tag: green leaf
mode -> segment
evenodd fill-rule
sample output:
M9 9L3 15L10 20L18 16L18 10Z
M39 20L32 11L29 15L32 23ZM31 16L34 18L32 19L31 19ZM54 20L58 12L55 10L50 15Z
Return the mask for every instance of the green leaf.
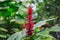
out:
M22 38L26 36L26 29L22 30L21 32L18 32L9 37L7 40L14 40L17 37L17 39L16 40L21 40ZM60 27L55 27L55 28L53 27L53 28L47 28L47 29L45 29L44 31L36 33L36 35L42 35L42 36L45 36L49 34L50 31L59 31L60 30ZM35 30L37 27L40 27L41 25L44 25L46 21L48 21L48 20L54 20L54 18L53 19L49 19L44 21L41 21L35 24L34 27ZM47 37L50 37L50 36L47 36ZM57 29L56 28L57 28ZM59 29L58 28L59 28ZM39 38L38 39L39 39Z
M0 37L5 38L8 36L2 35L0 35Z
M0 30L3 31L8 32L8 30L1 27L0 26Z
M6 38L11 35L8 34L0 34L0 37L2 38Z

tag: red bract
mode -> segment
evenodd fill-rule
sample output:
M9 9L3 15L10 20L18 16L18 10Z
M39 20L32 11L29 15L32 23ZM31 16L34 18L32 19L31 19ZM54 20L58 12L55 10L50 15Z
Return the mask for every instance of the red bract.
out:
M32 8L33 7L29 6L28 11L28 22L26 26L26 34L28 35L32 35L33 34L33 30L34 24L32 20L33 20L32 17Z
M33 7L29 6L28 11L28 15L31 15L32 13L32 8Z

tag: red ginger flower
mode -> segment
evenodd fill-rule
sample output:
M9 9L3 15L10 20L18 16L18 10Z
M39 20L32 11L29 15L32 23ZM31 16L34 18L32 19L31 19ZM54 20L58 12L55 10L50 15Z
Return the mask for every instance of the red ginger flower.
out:
M33 34L33 30L34 24L32 20L33 20L32 17L32 8L33 7L29 6L28 11L28 22L26 26L26 34L28 35L32 35Z

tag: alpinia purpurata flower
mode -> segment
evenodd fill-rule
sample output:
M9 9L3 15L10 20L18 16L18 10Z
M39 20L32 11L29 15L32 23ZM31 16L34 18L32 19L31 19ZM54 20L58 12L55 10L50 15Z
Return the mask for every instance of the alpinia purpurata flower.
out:
M32 35L33 33L33 29L34 25L32 17L32 8L33 7L29 6L28 11L28 23L26 25L26 34L28 35Z

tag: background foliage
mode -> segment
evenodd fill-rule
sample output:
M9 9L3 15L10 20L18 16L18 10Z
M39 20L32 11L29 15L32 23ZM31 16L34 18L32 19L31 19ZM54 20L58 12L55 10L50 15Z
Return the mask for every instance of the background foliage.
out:
M24 29L25 27L26 26L22 27L22 25L25 25L27 21L27 12L29 4L31 4L33 11L33 15L32 15L34 20L33 20L35 24L40 21L45 20L51 18L56 18L54 17L60 18L60 0L0 0L0 40L7 40L7 38L11 35ZM52 23L51 21L50 25ZM58 20L57 19L57 21L58 21Z

